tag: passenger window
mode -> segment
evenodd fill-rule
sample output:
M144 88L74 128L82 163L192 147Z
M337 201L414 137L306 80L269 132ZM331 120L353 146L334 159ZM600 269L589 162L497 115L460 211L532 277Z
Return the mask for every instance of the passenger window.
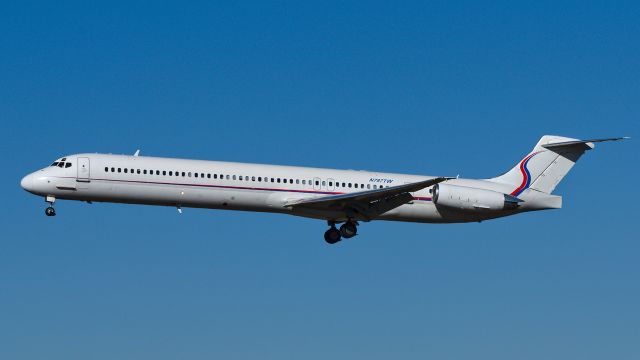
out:
M185 177L187 175L185 174L187 173L183 172L181 173L182 177Z
M302 182L303 185L306 185L306 180L303 179Z
M255 176L252 176L251 179L251 181L255 181L256 180Z
M280 183L281 181L281 179L279 178L277 178L277 183Z
M292 184L293 184L293 179L289 179L289 183Z
M315 181L315 185L318 186L319 185L319 181Z
M346 187L346 183L342 183L342 187Z
M330 180L329 185L330 187L334 185L333 184Z
M139 169L137 169L137 174L140 174L141 172L141 170Z
M230 180L230 175L226 175L226 180Z
M258 182L261 182L262 181L262 177L258 177Z
M147 170L145 169L143 169L143 174L147 175L145 174L147 174Z
M325 186L326 184L326 182L324 181L322 181L322 186Z
M239 178L239 180L243 180L243 176L240 175Z
M173 174L173 172L171 171L169 171L169 176L172 176Z
M348 183L348 187L351 188L352 187L352 183Z
M118 170L118 173L121 173L122 169L120 168L118 168L117 172Z
M194 175L196 178L200 175L198 173L194 173Z
M275 181L275 179L273 178L271 178L271 183L274 183Z
M209 172L207 175L208 180L209 179L211 178L211 174Z
M367 184L367 189L370 189L371 187L371 185L369 184Z
M296 184L300 184L300 180L298 179L296 179Z
M105 170L103 171L108 172L109 171L108 167L105 167Z
M187 173L188 177L191 177L193 175L191 174L193 173L189 172Z
M128 169L126 168L124 168L124 173L128 173Z

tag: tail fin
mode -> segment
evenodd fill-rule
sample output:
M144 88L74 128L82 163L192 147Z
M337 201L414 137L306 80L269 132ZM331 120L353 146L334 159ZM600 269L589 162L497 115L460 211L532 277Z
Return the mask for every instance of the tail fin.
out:
M541 138L532 151L509 171L501 176L490 179L492 181L513 185L514 189L510 195L517 196L529 188L545 193L550 194L578 160L586 151L595 148L594 142L598 142L624 139L626 138L616 138L583 140L551 135L546 135Z

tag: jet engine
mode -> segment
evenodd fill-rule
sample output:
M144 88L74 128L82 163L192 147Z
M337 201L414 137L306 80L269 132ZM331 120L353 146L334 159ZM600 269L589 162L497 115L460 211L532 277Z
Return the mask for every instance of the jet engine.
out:
M496 191L446 184L437 184L433 187L432 196L432 200L436 205L460 210L471 211L494 211L511 210L518 207L518 203L524 201L513 196Z

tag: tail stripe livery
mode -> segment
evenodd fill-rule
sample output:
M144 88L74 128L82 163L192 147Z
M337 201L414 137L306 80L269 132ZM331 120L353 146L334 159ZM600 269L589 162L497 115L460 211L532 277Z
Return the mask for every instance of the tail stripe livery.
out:
M529 170L527 167L528 162L536 155L541 151L532 153L527 156L520 162L519 167L521 173L523 178L520 186L509 194L516 197L519 195L529 187L531 183L531 175Z

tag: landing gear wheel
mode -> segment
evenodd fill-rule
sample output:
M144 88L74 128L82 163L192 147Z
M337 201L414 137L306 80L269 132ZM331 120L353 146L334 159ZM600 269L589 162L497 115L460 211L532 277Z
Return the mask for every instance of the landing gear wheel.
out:
M340 228L340 232L343 238L351 238L357 234L357 228L355 224L351 222L345 222Z
M326 242L330 244L334 244L340 241L341 241L341 232L337 229L334 227L332 227L326 231L324 235L324 238Z
M47 207L45 210L45 214L48 216L55 216L56 214L55 209L52 207Z

